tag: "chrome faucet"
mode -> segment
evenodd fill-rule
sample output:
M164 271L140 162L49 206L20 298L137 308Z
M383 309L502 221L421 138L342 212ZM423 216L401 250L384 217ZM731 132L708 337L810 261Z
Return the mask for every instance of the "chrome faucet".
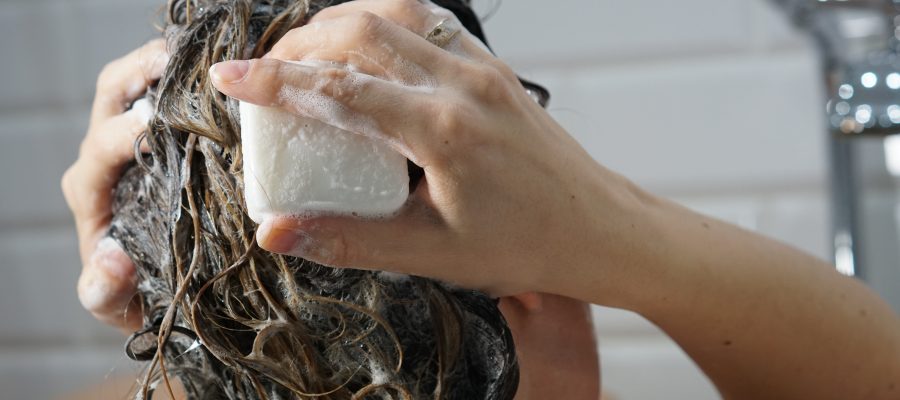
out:
M868 267L860 245L860 207L861 189L857 170L857 152L853 150L859 137L878 135L890 135L900 132L900 0L772 0L787 12L798 26L812 33L819 46L829 98L827 102L828 136L830 159L830 185L832 213L833 253L835 265L840 272L865 279Z

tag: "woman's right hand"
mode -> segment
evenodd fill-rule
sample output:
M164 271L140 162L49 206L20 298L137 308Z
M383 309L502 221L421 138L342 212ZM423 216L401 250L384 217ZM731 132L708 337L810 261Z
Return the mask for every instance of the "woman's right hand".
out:
M218 63L211 70L213 84L225 95L250 103L276 107L384 141L424 169L424 176L397 217L375 220L335 216L274 216L262 224L257 236L260 246L273 252L306 258L326 265L391 271L435 278L500 296L537 291L594 300L593 293L623 290L616 279L636 280L634 269L623 271L629 263L619 261L648 237L641 233L639 192L627 180L599 165L563 128L528 95L511 69L491 54L472 35L454 35L446 50L425 40L432 28L444 22L462 28L449 11L416 1L376 0L343 3L319 12L309 23L286 34L263 59ZM354 65L361 73L335 68L313 68L292 61L315 60ZM606 264L601 273L594 269L599 259Z
M136 279L134 264L114 240L104 237L112 216L113 191L120 177L123 167L134 158L134 143L137 137L146 130L150 114L138 108L126 110L127 105L145 93L149 84L159 78L168 60L164 40L158 39L105 66L99 77L88 131L81 145L78 158L62 177L62 190L75 220L83 269L78 282L78 295L82 305L99 320L124 330L133 330L141 326L141 311L134 299Z

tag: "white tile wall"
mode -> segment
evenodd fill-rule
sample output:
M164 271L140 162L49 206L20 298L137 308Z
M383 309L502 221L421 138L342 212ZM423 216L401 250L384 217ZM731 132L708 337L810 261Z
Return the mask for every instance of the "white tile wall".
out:
M37 3L26 6L22 3L0 3L0 47L4 52L5 62L0 63L0 74L3 84L0 94L0 108L11 111L51 105L59 105L58 88L62 86L61 73L64 61L59 56L63 50L59 39L63 35L56 22L59 14L58 5L43 3Z
M119 333L103 325L96 323L80 305L75 293L75 283L81 267L77 254L76 244L73 240L74 230L68 227L54 228L22 228L0 232L0 274L0 314L2 318L0 325L0 349L4 342L13 344L18 343L33 344L46 342L80 344L101 342L105 339L122 340Z
M59 188L61 174L77 155L78 145L87 127L87 115L97 74L105 63L139 45L152 36L151 13L162 1L7 0L0 3L0 47L5 57L0 66L0 385L3 389L0 399L50 399L67 392L103 381L108 374L135 368L123 359L121 334L96 322L80 307L74 288L80 267L73 228Z
M63 37L65 55L71 62L63 75L66 79L66 89L71 93L74 101L82 101L91 99L97 74L107 62L124 55L149 40L161 36L154 26L159 20L159 12L166 1L156 0L135 0L121 1L99 0L59 1L65 11L60 23L68 34Z
M775 185L821 185L824 171L824 137L821 124L817 123L821 108L811 98L819 93L815 57L809 50L768 54L729 54L692 59L607 67L587 67L557 71L551 111L599 161L642 184L663 193L717 190L746 191L750 188L765 188Z
M827 253L827 216L823 182L825 159L817 62L809 42L791 28L765 0L586 0L576 1L506 0L485 26L495 50L523 74L546 85L554 95L550 110L597 159L657 192L699 210L779 238L824 257ZM96 75L104 63L136 47L154 35L150 22L162 0L6 0L0 4L0 46L6 58L0 65L0 304L0 398L46 398L103 378L120 359L121 337L93 322L79 307L74 292L78 266L73 231L58 186L59 176L76 155ZM621 398L716 399L710 384L676 346L642 318L625 312L596 308L606 387ZM496 0L475 0L480 10L487 10Z
M635 59L646 60L665 58L681 58L691 54L704 54L745 48L752 25L752 18L746 0L686 0L677 2L657 1L618 1L614 0L572 1L550 3L539 0L521 0L514 2L505 2L487 23L488 38L499 55L516 66L545 65L565 66L575 63L593 66L598 63L619 63Z
M0 121L0 179L3 189L0 193L0 226L18 227L39 224L43 225L67 222L70 218L60 190L60 179L64 171L76 158L79 144L86 131L88 107L78 107L77 111L62 111L56 109L51 113L40 112L42 106L33 106L28 109L5 114Z

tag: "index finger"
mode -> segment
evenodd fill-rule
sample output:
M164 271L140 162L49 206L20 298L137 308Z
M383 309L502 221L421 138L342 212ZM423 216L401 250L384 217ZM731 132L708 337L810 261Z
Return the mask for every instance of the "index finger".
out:
M149 85L154 81L160 78L169 58L165 45L165 39L154 39L125 56L110 63L104 67L98 79L92 114L92 122L98 122L124 112L127 104L145 92Z
M425 167L432 157L433 150L425 133L433 130L427 127L433 123L433 110L437 108L433 95L427 91L406 86L367 75L340 68L317 67L272 59L257 59L222 62L213 66L210 71L213 84L220 92L236 99L263 106L280 107L293 113L317 120L344 130L384 140L396 150L420 166Z

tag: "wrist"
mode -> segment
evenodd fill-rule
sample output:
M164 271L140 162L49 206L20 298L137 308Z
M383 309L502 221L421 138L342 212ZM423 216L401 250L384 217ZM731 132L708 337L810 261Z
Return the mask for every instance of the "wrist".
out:
M649 193L625 178L610 171L601 168L601 175L589 189L587 212L583 213L583 231L572 235L576 246L570 246L570 257L563 258L568 264L554 276L556 294L576 298L589 303L632 310L636 309L647 301L649 285L654 279L667 251L663 244L665 214L670 211L668 202Z

